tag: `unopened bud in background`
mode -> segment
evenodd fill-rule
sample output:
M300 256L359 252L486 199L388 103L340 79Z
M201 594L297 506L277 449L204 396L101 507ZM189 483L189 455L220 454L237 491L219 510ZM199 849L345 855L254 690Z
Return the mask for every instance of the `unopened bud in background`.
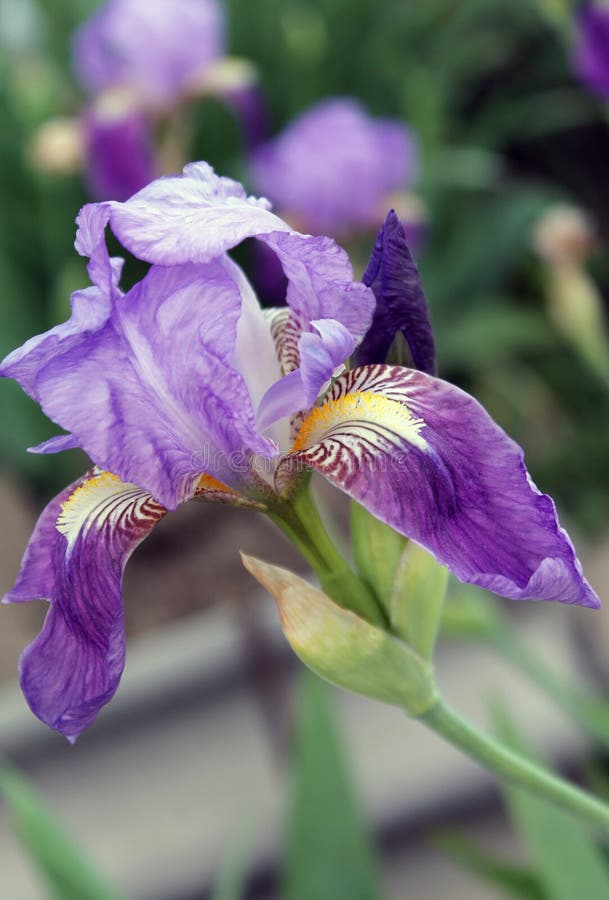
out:
M82 167L84 155L84 140L83 131L79 119L71 117L60 117L50 120L41 125L34 134L28 148L28 154L31 164L39 171L46 174L67 176L79 172Z
M583 262L593 251L596 241L595 227L591 219L582 209L561 203L550 208L537 223L533 235L533 245L540 258L550 265L568 265Z
M538 224L533 235L533 245L545 268L545 291L549 316L556 327L603 383L609 387L609 345L602 298L595 283L583 265L595 246L595 235L592 223L583 211L570 206L556 206L548 211Z

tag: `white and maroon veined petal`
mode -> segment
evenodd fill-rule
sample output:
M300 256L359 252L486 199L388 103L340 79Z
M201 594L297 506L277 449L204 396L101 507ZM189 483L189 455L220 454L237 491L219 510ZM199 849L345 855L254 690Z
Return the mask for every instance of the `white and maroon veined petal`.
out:
M392 527L421 544L461 579L515 599L543 599L598 607L599 599L585 580L571 541L559 524L553 500L535 487L526 469L522 451L472 397L448 383L418 371L393 366L373 365L356 368L337 379L322 405L314 408L300 426L292 450L279 467L278 484L286 484L286 470L303 462L314 468Z
M65 735L72 743L96 717L100 709L115 693L123 670L125 654L122 596L122 574L129 556L167 511L148 494L134 485L121 482L116 476L106 472L92 471L53 500L42 513L25 554L21 571L14 589L5 598L7 602L46 599L51 603L42 631L24 651L20 663L21 687L32 710L43 722Z

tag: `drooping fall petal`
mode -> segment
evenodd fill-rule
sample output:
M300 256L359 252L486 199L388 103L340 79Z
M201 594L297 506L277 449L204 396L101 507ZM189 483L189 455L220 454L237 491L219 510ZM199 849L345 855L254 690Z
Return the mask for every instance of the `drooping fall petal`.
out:
M521 449L507 436L474 399L454 386L415 370L380 365L357 368L337 379L323 404L312 411L300 427L292 453L282 465L294 465L294 458L313 467L392 527L421 544L461 579L514 599L544 599L596 607L600 601L585 579L569 538L559 524L553 500L535 487L526 469Z
M52 501L42 513L25 555L21 573L13 590L5 598L7 602L46 599L51 603L41 634L23 651L20 663L20 676L23 692L32 710L41 720L73 741L96 717L101 707L111 699L118 685L124 665L125 651L121 584L125 563L135 548L167 511L149 495L132 484L125 484L110 473L87 474L75 487L68 488Z

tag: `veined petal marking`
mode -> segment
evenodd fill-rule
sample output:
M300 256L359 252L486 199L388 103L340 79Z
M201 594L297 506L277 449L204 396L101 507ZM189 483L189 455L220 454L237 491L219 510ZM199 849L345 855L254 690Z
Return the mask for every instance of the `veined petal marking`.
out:
M136 534L141 531L144 536L156 522L165 515L166 509L156 501L145 491L135 485L123 482L115 475L109 472L98 472L78 486L68 499L62 504L56 525L57 530L66 537L68 543L67 554L71 552L79 536L83 536L92 527L100 529L108 525L111 530L119 530Z
M424 450L427 445L420 432L425 426L425 421L421 418L416 418L404 403L383 396L372 391L363 390L347 394L339 398L327 400L320 406L315 407L306 417L302 423L293 443L292 452L307 450L320 441L332 437L334 432L340 433L341 439L347 437L350 430L363 438L365 433L377 433L379 437L391 438L393 434Z
M276 487L287 496L295 483L299 464L314 468L387 524L424 547L459 578L514 599L552 600L598 608L599 599L582 575L582 569L569 538L560 525L553 502L534 485L526 469L522 450L505 434L473 397L448 383L420 371L393 366L367 365L350 371L335 381L324 405L309 414L293 451L282 458L276 474ZM340 421L340 414L323 423L325 413L341 412L341 401L366 391L408 410L416 424L410 429L423 444L423 448L396 429L390 430L382 413L375 422ZM416 416L423 417L425 429L417 423Z

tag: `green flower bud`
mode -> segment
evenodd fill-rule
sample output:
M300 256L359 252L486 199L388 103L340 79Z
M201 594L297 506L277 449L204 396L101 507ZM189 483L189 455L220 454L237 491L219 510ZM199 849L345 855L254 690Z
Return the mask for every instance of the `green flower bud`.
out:
M335 603L322 592L291 572L242 554L243 563L248 570L273 596L277 604L283 630L292 648L302 661L318 675L332 683L348 690L401 707L414 716L422 715L439 701L430 664L400 640Z
M358 573L366 585L375 595L388 616L395 573L403 551L408 539L377 518L360 504L351 501L351 536L354 560Z
M426 551L414 542L409 542L403 551L394 575L390 603L390 620L392 631L400 637L422 657L431 661L442 615L448 577L448 570Z

